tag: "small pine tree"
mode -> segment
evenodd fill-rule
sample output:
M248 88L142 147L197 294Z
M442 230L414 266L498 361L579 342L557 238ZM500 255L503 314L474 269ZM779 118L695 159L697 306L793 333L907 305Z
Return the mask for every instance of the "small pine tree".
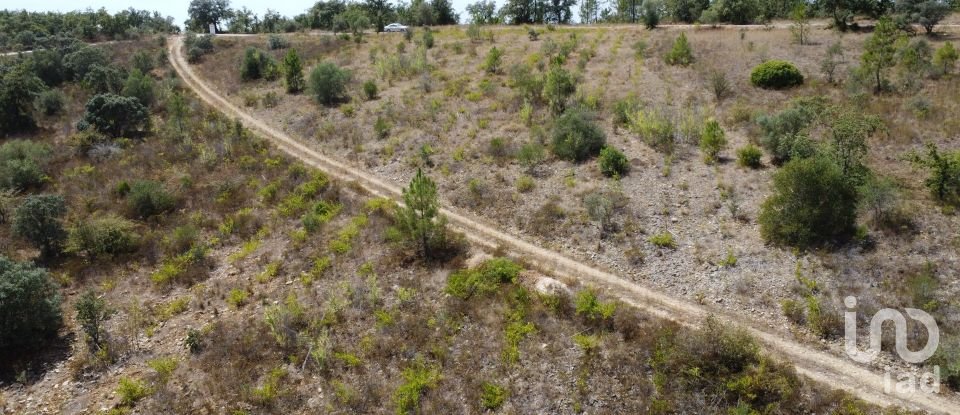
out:
M79 324L87 338L88 344L94 349L99 350L103 345L103 322L109 318L109 312L103 299L98 297L92 290L86 292L80 297L75 305L76 317Z
M437 185L419 169L416 175L411 181L409 187L403 190L404 207L398 210L397 215L398 226L406 238L418 246L421 255L425 258L429 258L434 248L441 247L445 234L446 218L441 215L437 192Z
M863 68L869 72L875 80L875 92L878 93L882 91L884 87L884 73L887 69L896 65L896 43L898 36L898 30L895 23L888 17L882 17L875 26L873 34L865 41L864 48L864 52L861 57Z
M491 48L484 61L483 66L484 71L491 74L495 74L499 73L501 69L502 61L503 51L495 47Z
M668 64L673 65L687 66L691 64L694 59L692 54L692 50L685 35L682 31L673 44L671 51L666 55L665 59Z
M704 161L708 164L713 164L717 162L719 154L727 145L725 134L718 121L712 118L706 122L700 141L699 146L704 155Z
M285 56L283 62L286 89L288 93L295 94L303 91L305 87L305 82L301 60L295 49L290 49Z
M944 45L937 49L933 58L933 63L943 74L947 74L951 73L956 64L957 61L960 56L952 43L946 42Z

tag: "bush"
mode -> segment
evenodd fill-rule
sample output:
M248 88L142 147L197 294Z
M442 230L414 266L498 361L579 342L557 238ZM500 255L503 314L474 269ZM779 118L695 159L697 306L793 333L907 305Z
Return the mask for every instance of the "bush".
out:
M154 69L155 65L155 61L152 55L147 51L140 50L134 53L130 60L130 66L144 74L148 74Z
M86 103L86 111L83 120L101 133L114 137L128 136L149 128L149 113L137 98L119 96L114 94L101 94L93 97Z
M141 380L135 380L125 377L121 377L119 381L119 385L117 389L117 394L119 395L121 405L127 406L131 406L151 393L150 388Z
M943 203L954 206L960 206L960 151L941 152L935 144L927 144L927 155L912 154L912 162L916 165L930 170L930 175L925 181L926 185L936 199Z
M580 162L598 154L605 144L606 137L604 132L591 120L584 114L578 111L566 111L554 121L553 130L552 151L559 158L571 161Z
M42 347L45 342L56 335L62 323L60 304L61 298L58 289L45 269L37 267L30 263L12 261L0 254L0 298L4 299L0 303L0 349L7 353L15 353L7 357L16 356L15 352L33 350Z
M44 144L26 140L11 140L0 146L0 188L22 190L40 186L47 180L44 171L51 150Z
M285 49L290 47L290 42L285 37L275 34L271 34L268 38L267 46L269 50Z
M363 87L364 96L369 100L373 100L377 98L378 94L378 88L376 82L372 80L368 80L364 82Z
M320 64L311 72L309 80L309 87L311 92L319 103L325 105L332 105L344 99L346 88L346 84L350 78L350 73L331 62L324 62Z
M724 132L717 120L711 118L706 122L699 144L700 149L704 154L704 161L708 164L712 164L718 161L720 151L727 147L727 142Z
M249 46L246 50L240 69L240 76L243 81L248 81L261 79L272 80L276 79L279 73L276 61L268 54L258 49Z
M945 44L936 50L933 59L933 65L944 74L948 74L952 72L960 55L951 42L946 42Z
M748 144L737 150L737 161L740 166L756 169L762 167L762 150L758 147L752 144Z
M750 80L752 85L766 89L784 89L803 84L804 78L798 69L792 64L788 62L780 60L770 60L757 66L752 70Z
M825 110L825 104L822 98L816 98L803 98L794 100L789 108L772 115L761 116L757 120L762 132L762 145L773 157L774 163L781 163L794 158L809 157L813 152L812 141L806 136L809 125L815 121Z
M129 192L126 197L130 207L140 218L145 218L171 210L174 206L175 202L173 196L166 191L160 183L148 180L139 180L131 184Z
M490 50L486 56L482 65L482 69L486 72L492 74L498 74L501 70L503 51L494 46Z
M64 198L58 195L44 194L46 195L31 195L16 209L13 222L13 229L16 234L28 240L36 247L40 249L43 256L51 256L57 254L66 234L61 223L61 218L67 212Z
M424 31L422 38L423 44L425 48L430 49L434 46L434 37L431 29L428 26Z
M446 293L462 299L468 299L476 294L482 296L496 291L501 284L514 284L523 268L507 258L493 258L472 269L465 269L454 272L448 277Z
M692 51L687 38L683 32L675 40L671 49L665 57L665 61L670 65L674 65L687 66L693 63L694 57L693 59Z
M154 81L150 76L145 75L137 69L134 69L129 75L122 89L122 95L135 98L145 107L149 107L155 102Z
M853 232L856 220L857 194L855 187L843 174L838 166L824 155L790 161L774 175L774 193L766 199L762 205L759 219L762 237L769 242L797 247L802 249L850 236Z
M300 93L305 87L305 80L304 80L302 64L300 58L295 49L291 49L285 56L283 62L285 86L288 93Z
M657 234L653 235L649 238L649 242L657 247L662 248L676 249L677 245L675 240L672 234L668 232L662 232Z
M651 30L655 29L659 25L661 16L660 15L660 4L658 0L644 0L642 7L642 19L646 29Z
M38 111L47 116L52 116L62 113L65 106L66 98L62 91L58 89L50 89L39 93L35 102L35 106Z
M508 395L508 391L505 387L495 384L486 382L481 385L482 391L480 399L482 408L489 410L495 410L501 407Z
M608 177L623 177L629 170L629 163L625 155L620 151L612 147L606 146L601 149L598 160L601 172Z
M69 231L65 248L65 252L73 254L82 254L93 257L114 255L131 252L137 249L139 241L139 235L136 231L136 224L125 219L114 216L107 216L82 222L72 227Z

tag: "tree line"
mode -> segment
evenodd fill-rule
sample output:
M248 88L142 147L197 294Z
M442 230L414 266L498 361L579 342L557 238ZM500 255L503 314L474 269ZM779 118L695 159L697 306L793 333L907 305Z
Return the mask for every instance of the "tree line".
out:
M37 48L49 48L62 43L64 38L74 38L90 42L136 38L145 33L172 33L179 32L179 28L173 24L173 18L145 10L128 9L112 14L102 8L96 11L90 10L61 13L55 12L30 12L23 10L0 10L0 49L5 51L30 50Z

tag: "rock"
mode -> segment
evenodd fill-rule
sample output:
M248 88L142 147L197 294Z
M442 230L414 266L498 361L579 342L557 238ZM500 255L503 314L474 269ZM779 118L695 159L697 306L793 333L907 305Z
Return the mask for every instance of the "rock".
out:
M535 289L540 293L549 295L564 294L570 295L571 292L567 286L560 281L547 277L540 277L535 284Z

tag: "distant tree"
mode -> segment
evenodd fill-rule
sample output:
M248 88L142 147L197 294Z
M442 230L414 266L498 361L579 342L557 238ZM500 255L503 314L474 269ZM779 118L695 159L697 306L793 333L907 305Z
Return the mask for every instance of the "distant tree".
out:
M668 0L666 3L666 7L669 15L673 17L674 20L686 23L693 23L699 20L702 12L708 8L710 4L709 0Z
M82 81L86 76L88 71L93 67L98 65L104 67L109 66L109 62L103 49L95 46L85 46L64 56L63 60L63 64L70 78L77 81Z
M459 21L459 15L454 10L453 6L449 0L431 0L431 6L437 25L456 25Z
M199 32L208 32L210 24L214 24L217 32L221 32L220 22L230 17L232 13L229 0L191 0L188 9L188 13L189 19L186 23L189 29Z
M649 30L653 30L659 25L660 19L660 9L661 5L659 0L644 0L643 5L643 19L645 27Z
M257 15L246 7L245 6L232 12L227 26L227 30L232 33L253 33L259 30L260 23Z
M346 90L346 84L350 78L349 72L340 68L332 62L323 62L313 69L310 75L309 82L309 89L319 103L325 105L330 105L340 101L344 98Z
M423 174L422 170L418 169L416 176L412 179L408 187L403 192L404 206L399 209L397 213L398 226L405 237L418 246L421 255L426 258L430 257L434 249L440 247L444 240L445 234L446 219L441 215L437 192L437 186L431 179Z
M492 0L480 0L466 6L466 10L471 18L471 23L482 25L484 25L496 23L497 19L496 8L496 2Z
M516 25L538 23L542 22L542 20L538 20L536 14L537 0L507 0L503 7L503 13L510 23Z
M576 0L546 0L546 9L544 17L545 21L554 22L561 24L569 24L573 17L572 10L571 12L572 7L576 5Z
M883 17L877 23L871 36L866 39L864 46L864 52L861 57L861 62L864 69L870 73L875 80L875 92L878 93L884 89L884 74L887 69L893 67L896 63L896 43L898 36L898 31L893 21L887 17Z
M796 5L790 15L791 19L793 22L790 29L795 40L798 44L803 45L809 43L810 26L808 5L805 3L801 3Z
M364 0L363 6L370 20L375 26L376 32L381 32L386 23L386 19L393 10L392 4L387 0Z
M124 86L124 80L128 77L121 68L112 65L110 66L94 65L90 67L82 81L83 86L89 90L92 94L104 94L108 93L115 94L119 94Z
M774 174L774 193L765 200L761 207L759 221L763 238L770 242L792 246L804 249L849 236L854 228L858 201L856 188L843 174L840 168L829 157L815 156L791 161Z
M43 82L35 75L20 66L0 75L0 136L31 129L35 127L35 121L33 115L33 105L36 98L45 88Z
M948 2L940 0L897 0L895 4L895 12L903 16L907 22L919 25L924 28L927 34L932 34L935 27L943 19L951 13L951 6Z
M149 107L153 104L155 99L154 84L152 77L144 74L138 69L134 69L129 75L123 87L122 93L124 96L136 98L144 107Z
M61 299L58 288L46 270L27 262L15 262L0 254L0 300L0 339L0 351L16 356L16 352L39 348L43 346L45 341L55 336L62 324L62 319L60 307Z
M13 229L16 234L30 241L33 245L41 250L41 255L46 258L54 256L58 253L66 234L62 224L62 217L67 212L64 198L58 195L44 194L28 196L20 206L15 211L13 223Z
M865 14L875 18L882 16L893 2L889 1L851 0L822 0L817 3L822 13L832 17L834 28L839 31L844 32L848 30L851 22L857 14Z
M285 85L287 93L300 93L305 87L305 83L302 66L300 58L295 49L290 49L285 56L283 61Z
M59 49L39 49L29 55L29 64L31 71L35 74L48 86L53 87L61 85L64 81L68 80L68 72L63 63L63 51Z
M346 2L342 0L331 0L325 1L321 0L316 2L308 11L309 17L309 26L314 29L319 29L332 30L334 17L346 11Z
M83 120L100 132L113 137L128 136L149 128L149 113L137 98L127 97L111 94L101 94L93 97L86 103L86 111Z
M598 19L599 5L599 0L582 0L579 9L579 16L581 24L589 24L596 23Z

